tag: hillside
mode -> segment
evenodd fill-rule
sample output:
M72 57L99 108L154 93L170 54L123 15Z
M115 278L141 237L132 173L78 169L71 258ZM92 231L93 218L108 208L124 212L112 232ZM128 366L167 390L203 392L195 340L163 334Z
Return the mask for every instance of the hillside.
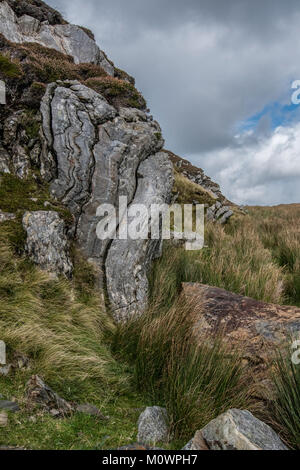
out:
M7 359L0 367L0 448L101 450L133 445L138 441L145 450L158 444L167 449L180 449L189 442L188 448L203 446L215 450L214 423L223 430L222 418L230 413L234 436L241 420L244 446L269 449L299 448L300 424L292 419L300 410L299 396L291 407L287 405L294 386L300 383L299 368L276 354L291 334L299 331L300 318L299 233L300 206L250 207L246 211L227 200L219 188L202 170L164 148L163 132L147 108L146 100L136 88L134 79L116 66L97 45L92 32L64 20L60 14L39 0L24 1L0 0L0 78L6 85L6 105L0 105L0 337L6 346ZM140 204L148 209L147 222L159 214L159 205L204 205L206 218L206 245L203 250L187 252L181 242L144 238L99 238L97 229L103 218L98 208L108 203L122 213L121 199L126 198L126 210ZM249 324L264 325L255 334L255 344L269 352L257 361L247 350L254 331L249 326L242 331L231 315L237 303L247 304L259 300L258 312L250 309ZM190 285L225 289L230 292L225 309L217 294L213 295L211 312L202 294L185 295ZM211 318L217 318L217 331L206 334ZM231 336L238 340L234 351L225 327L229 324ZM227 444L222 441L217 446L238 448L240 441ZM219 326L219 312L225 313Z

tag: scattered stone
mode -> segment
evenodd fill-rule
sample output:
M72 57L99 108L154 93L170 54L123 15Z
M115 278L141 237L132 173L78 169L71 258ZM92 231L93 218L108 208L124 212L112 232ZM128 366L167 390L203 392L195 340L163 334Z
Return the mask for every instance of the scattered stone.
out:
M108 418L104 416L96 406L88 404L84 404L80 405L77 405L76 407L76 411L80 413L88 415L97 417L101 419L102 420L107 420Z
M0 172L5 173L10 173L9 162L10 164L10 157L7 151L0 145Z
M40 377L35 375L36 376L32 376L26 386L27 393L27 397L29 404L34 403L40 405L42 409L50 413L56 417L63 417L71 414L74 410L73 406L61 397L56 393L47 385L44 382Z
M0 400L0 409L12 412L16 412L20 411L19 405L15 402L13 402L5 400Z
M15 220L16 218L15 214L3 212L0 209L0 223L7 222L5 221Z
M203 437L211 450L282 450L288 450L279 437L269 426L256 418L248 411L232 409L218 417L207 425L202 431Z
M153 407L147 407L145 411L141 415L138 422L138 438L139 442L143 442L148 445L155 444L159 442L167 443L169 440L169 429L167 409L155 406Z
M0 427L6 427L8 423L8 414L6 412L2 411L1 413L0 411Z
M224 205L219 201L217 201L214 205L208 208L206 213L206 217L208 221L216 222L222 225L226 224L229 219L234 215L234 213L230 207L226 205Z
M55 211L38 211L36 212L26 212L23 217L23 226L27 234L26 247L26 252L33 261L43 269L56 274L63 274L69 278L72 274L73 267L69 255L68 243L65 231L65 223Z

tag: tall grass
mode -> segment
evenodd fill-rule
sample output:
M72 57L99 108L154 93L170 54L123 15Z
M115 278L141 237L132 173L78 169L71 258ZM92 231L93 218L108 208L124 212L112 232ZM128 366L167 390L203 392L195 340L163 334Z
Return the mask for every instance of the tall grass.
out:
M83 261L79 259L75 280L71 282L62 278L53 279L50 275L38 269L24 258L16 256L11 247L0 238L0 338L7 344L9 353L18 351L29 356L36 372L52 383L57 383L59 387L64 380L82 382L88 379L96 380L104 386L121 381L125 378L116 373L117 365L107 345L107 338L114 333L114 326L101 304L100 297L95 291L91 281L91 274L90 269L87 264L82 265Z
M273 413L276 427L283 435L292 448L300 450L300 364L294 364L291 358L291 351L288 347L285 351L278 353L274 364L273 377L273 381L275 393L275 398L273 406Z
M165 252L162 260L158 261L151 278L151 304L149 310L144 316L119 327L115 339L114 348L119 357L128 360L133 366L135 382L140 392L146 394L154 404L160 403L168 409L175 438L182 440L190 438L194 432L231 407L248 408L252 405L249 386L249 378L240 357L226 347L221 338L204 339L200 345L196 340L193 330L194 321L193 314L193 306L179 297L181 282L187 278L193 268L188 254L183 250L169 248Z

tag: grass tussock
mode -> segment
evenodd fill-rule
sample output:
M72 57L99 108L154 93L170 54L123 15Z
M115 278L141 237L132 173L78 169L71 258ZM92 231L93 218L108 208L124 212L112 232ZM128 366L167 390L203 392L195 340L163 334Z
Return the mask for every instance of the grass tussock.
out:
M134 379L140 393L144 393L155 404L159 403L167 408L171 419L173 437L182 442L190 438L196 430L200 429L217 416L230 408L251 408L252 404L248 373L243 366L240 356L229 350L220 337L196 343L193 333L193 308L184 303L178 298L179 286L185 274L188 263L182 251L173 252L168 249L168 263L165 257L157 263L151 279L151 305L146 315L118 328L114 346L119 357L126 358L129 363L134 365Z
M299 352L295 352L286 347L286 351L278 352L274 365L273 374L274 393L273 414L273 420L275 427L282 435L290 446L294 449L300 450L300 375ZM292 361L292 357L293 351L297 363Z
M0 323L1 339L6 342L10 351L19 351L29 356L34 362L36 370L52 383L65 377L75 382L90 379L94 379L106 384L117 380L113 372L116 366L108 348L104 344L105 337L112 334L114 329L113 324L105 313L99 297L91 287L91 274L88 270L86 279L81 275L81 288L76 290L76 277L73 285L66 279L53 279L46 273L40 271L23 258L17 258L10 247L0 239ZM81 294L82 290L90 292L89 296Z

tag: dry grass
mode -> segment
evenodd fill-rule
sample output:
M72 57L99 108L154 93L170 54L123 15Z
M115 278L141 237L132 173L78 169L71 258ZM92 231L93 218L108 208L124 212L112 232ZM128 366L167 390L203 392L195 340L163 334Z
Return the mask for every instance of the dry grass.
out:
M9 246L1 238L0 245L0 324L1 338L12 352L18 351L29 356L32 360L36 370L52 383L67 378L75 382L94 378L104 385L119 380L114 374L116 366L104 339L114 332L114 326L101 305L100 298L89 283L91 283L89 269L86 265L79 275L81 281L75 279L73 283L64 279L53 279L46 273L39 270L25 259L17 257ZM83 295L82 291L89 292L89 295Z

